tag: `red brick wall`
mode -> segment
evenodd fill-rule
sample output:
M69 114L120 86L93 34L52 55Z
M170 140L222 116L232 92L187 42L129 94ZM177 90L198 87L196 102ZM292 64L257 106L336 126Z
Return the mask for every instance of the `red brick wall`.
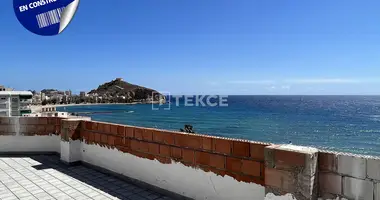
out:
M167 164L174 162L180 162L187 166L214 173L223 176L228 175L239 181L257 183L266 186L266 190L274 189L292 193L298 189L310 188L307 194L316 195L314 186L318 187L317 191L319 197L334 198L338 196L345 197L349 199L359 197L363 199L380 199L380 175L379 171L380 165L380 157L362 156L333 152L318 151L312 155L280 148L281 145L273 145L262 143L194 134L190 134L154 129L91 121L72 121L54 117L24 117L16 118L0 117L0 135L16 135L17 131L21 135L27 136L42 135L61 135L62 138L75 140L79 138L89 144L96 144L108 148L115 148L123 152L147 159L156 160L162 163ZM319 160L315 163L316 171L311 171L313 160ZM351 189L351 185L359 186Z
M153 160L156 159L162 163L167 164L174 162L180 162L190 167L198 168L208 172L212 172L222 176L228 175L239 181L258 183L264 185L264 149L268 144L215 137L203 135L174 132L163 130L144 128L99 122L89 121L84 121L81 126L81 137L87 144L97 144L109 148L116 148L122 152L132 154L139 157Z
M50 118L44 117L22 117L18 118L14 117L11 118L7 117L0 117L0 135L16 135L17 128L20 135L28 136L39 135L47 135L52 134L59 135L61 128L61 118L49 117Z

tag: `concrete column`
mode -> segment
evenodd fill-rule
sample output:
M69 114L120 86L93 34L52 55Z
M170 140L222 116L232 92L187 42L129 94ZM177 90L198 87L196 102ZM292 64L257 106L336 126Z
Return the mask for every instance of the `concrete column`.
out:
M61 133L61 139L60 146L61 150L60 157L61 161L67 164L72 164L81 160L81 151L80 130L80 125L81 120L75 119L64 119L62 120Z
M300 200L312 200L317 199L317 173L318 150L315 148L290 145L271 145L264 148L265 160L265 176L266 194L275 195L279 195L292 194L295 199Z

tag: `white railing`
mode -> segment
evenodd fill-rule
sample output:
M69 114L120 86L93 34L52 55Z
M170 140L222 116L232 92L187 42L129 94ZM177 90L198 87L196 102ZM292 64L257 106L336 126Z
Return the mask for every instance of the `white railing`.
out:
M19 110L30 110L31 108L31 106L20 106Z
M8 104L10 102L7 100L0 100L0 104Z
M20 100L20 104L31 104L32 102L32 100L30 99L26 100Z

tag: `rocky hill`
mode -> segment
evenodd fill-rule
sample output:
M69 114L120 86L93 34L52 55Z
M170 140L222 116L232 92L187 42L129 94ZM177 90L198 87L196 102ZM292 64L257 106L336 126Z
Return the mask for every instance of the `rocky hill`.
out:
M156 101L160 100L160 96L162 99L162 95L155 90L126 82L122 79L121 78L117 78L117 79L111 81L103 84L101 85L96 89L90 91L89 94L98 94L98 96L115 97L124 97L133 101L137 101L146 100L152 98L152 94L154 98L150 100Z

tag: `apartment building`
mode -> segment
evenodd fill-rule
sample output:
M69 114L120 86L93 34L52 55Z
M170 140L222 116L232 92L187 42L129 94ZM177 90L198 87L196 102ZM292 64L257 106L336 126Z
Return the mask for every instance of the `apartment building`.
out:
M0 91L0 117L21 116L27 113L31 113L31 109L30 105L32 104L32 99L33 95L32 92L26 91Z
M2 85L0 85L0 91L11 91L14 89L11 88L7 88Z

